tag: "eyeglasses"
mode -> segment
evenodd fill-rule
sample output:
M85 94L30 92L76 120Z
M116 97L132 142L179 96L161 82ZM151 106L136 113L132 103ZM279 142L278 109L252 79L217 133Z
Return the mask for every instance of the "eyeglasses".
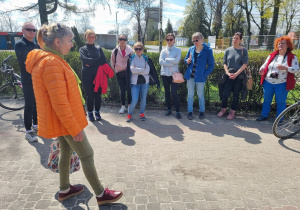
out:
M127 41L127 39L123 38L119 38L119 41Z
M95 39L97 37L93 36L88 36L89 39Z
M31 32L37 32L37 30L36 29L26 28L25 29L26 31Z
M134 48L135 51L142 51L144 49L140 48Z
M166 41L173 41L175 39L166 39Z
M194 43L200 41L198 40L193 40L192 42Z

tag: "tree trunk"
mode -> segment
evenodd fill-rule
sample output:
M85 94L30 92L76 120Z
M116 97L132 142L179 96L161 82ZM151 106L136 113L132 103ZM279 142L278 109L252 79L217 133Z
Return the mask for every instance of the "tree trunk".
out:
M46 4L46 0L38 0L39 9L40 17L41 25L46 24L48 24L48 18Z
M282 0L275 0L274 10L273 13L273 17L269 33L268 35L271 35L268 38L268 40L267 49L271 50L275 47L273 47L274 40L276 33L276 29L278 20L279 12L279 8L281 1Z

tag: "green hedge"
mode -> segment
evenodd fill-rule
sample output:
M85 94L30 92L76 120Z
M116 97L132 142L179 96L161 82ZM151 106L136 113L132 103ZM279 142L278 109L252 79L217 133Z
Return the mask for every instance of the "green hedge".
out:
M271 51L249 51L249 63L248 68L251 70L254 82L253 89L248 92L247 100L240 102L239 109L247 112L254 111L256 112L261 110L263 98L263 91L261 85L259 85L260 80L260 76L257 74L260 67L264 62L270 52ZM218 94L218 83L224 72L223 67L223 53L214 53L215 62L215 66L214 70L206 82L205 90L206 108L209 110L215 110L220 108L220 102ZM164 107L164 90L162 82L160 77L161 88L158 90L155 86L151 86L147 98L147 104L153 106ZM104 103L109 103L120 104L120 95L116 77L111 78L113 79L109 79L109 85L107 94L103 96ZM79 57L79 52L72 51L66 56L66 60L72 67L81 79L81 71L82 63ZM0 51L0 60L2 60L9 55L15 56L10 60L9 65L13 66L16 72L19 73L19 66L14 52L10 51ZM179 94L182 108L187 108L187 91L186 82L179 84ZM295 89L289 92L287 103L291 104L298 100L299 94L300 86L297 84ZM158 72L158 76L160 74L159 53L147 53L152 60ZM184 63L184 58L187 52L182 52L182 58L179 64L180 72L184 74L186 67ZM107 60L110 61L111 50L104 50ZM198 107L198 100L197 95L195 95L194 102L195 107ZM293 51L299 59L300 50ZM4 77L1 73L0 78L1 85L4 81Z

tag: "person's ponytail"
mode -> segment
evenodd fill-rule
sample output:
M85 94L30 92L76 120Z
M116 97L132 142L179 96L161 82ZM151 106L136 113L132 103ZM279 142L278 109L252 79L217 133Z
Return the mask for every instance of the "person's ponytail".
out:
M38 31L37 34L37 40L39 45L43 50L44 48L45 42L43 38L44 35L47 34L47 30L48 26L44 24Z

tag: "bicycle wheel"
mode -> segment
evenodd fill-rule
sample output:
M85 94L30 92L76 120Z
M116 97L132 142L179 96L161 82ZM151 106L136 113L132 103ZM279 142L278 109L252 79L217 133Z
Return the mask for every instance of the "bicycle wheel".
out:
M300 102L298 102L294 104L285 109L276 119L273 125L272 129L275 136L282 139L291 137L297 134L300 130Z
M13 84L6 84L0 87L0 106L6 109L11 110L20 110L24 108L25 107L25 103L23 91L21 85L17 84L11 85Z

